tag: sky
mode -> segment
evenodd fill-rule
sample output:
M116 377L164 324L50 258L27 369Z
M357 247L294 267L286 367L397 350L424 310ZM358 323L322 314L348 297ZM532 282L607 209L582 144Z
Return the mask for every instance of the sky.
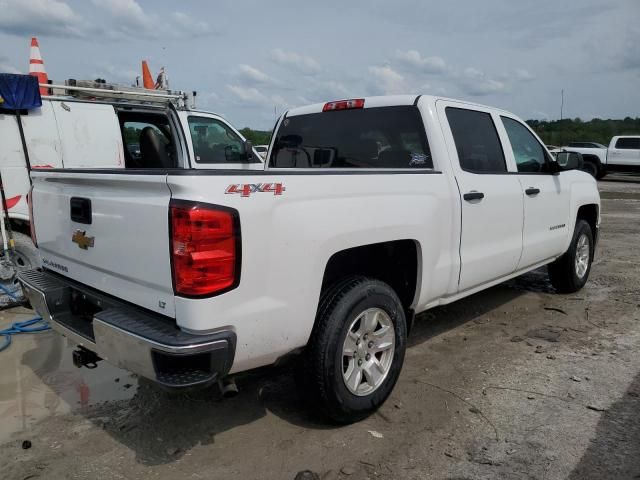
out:
M564 89L564 118L609 118L640 117L640 0L352 0L348 1L256 0L175 1L157 0L0 0L0 72L28 72L30 36L37 36L50 80L103 78L113 83L132 84L139 73L141 59L147 59L153 75L164 65L172 89L197 91L197 107L222 114L237 127L272 129L276 116L289 108L310 103L374 95L405 93L440 95L500 107L526 119L557 119L560 115L561 93Z

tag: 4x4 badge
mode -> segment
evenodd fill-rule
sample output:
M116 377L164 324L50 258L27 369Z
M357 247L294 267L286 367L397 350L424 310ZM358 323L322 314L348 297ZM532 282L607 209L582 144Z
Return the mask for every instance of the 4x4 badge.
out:
M94 247L94 237L90 237L86 236L86 231L76 230L72 236L72 242L77 243L80 248L86 250L90 247Z

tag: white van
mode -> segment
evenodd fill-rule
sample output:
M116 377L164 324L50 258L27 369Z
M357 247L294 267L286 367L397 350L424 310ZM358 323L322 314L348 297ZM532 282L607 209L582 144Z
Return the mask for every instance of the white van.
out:
M200 142L208 149L220 147L207 162L217 169L235 167L234 158L245 146L245 140L239 132L220 116L207 112L198 112L188 108L189 98L184 92L152 91L120 87L107 84L96 84L94 88L77 86L75 81L71 85L59 86L52 85L54 96L43 96L41 108L20 112L19 117L15 111L0 108L0 167L19 265L26 268L37 267L41 261L29 236L30 230L27 197L30 188L29 171L33 169L69 168L76 169L165 168L178 167L185 150L192 150L195 143ZM262 157L254 152L253 161L242 165L243 169L263 169ZM199 124L185 120L193 115L207 120ZM18 123L22 124L27 156L24 150ZM190 131L184 132L183 125L190 125Z

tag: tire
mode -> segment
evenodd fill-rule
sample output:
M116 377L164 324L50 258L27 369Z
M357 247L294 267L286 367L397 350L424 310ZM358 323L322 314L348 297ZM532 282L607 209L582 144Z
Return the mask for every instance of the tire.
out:
M586 160L583 163L582 171L584 171L588 173L594 177L595 178L597 178L598 174L598 167L594 162Z
M590 226L586 221L579 219L576 224L571 243L566 253L548 266L548 270L550 281L558 293L573 293L581 289L586 283L588 279L594 254L594 248L593 233Z
M297 376L300 388L313 410L331 421L342 424L352 423L366 418L381 406L390 394L400 374L405 354L407 330L404 309L398 297L391 287L380 281L360 276L352 276L336 283L322 295L313 331L297 370Z
M12 261L18 271L28 270L38 268L42 266L41 258L37 249L29 236L23 234L18 232L13 232L14 246L14 250L12 254Z

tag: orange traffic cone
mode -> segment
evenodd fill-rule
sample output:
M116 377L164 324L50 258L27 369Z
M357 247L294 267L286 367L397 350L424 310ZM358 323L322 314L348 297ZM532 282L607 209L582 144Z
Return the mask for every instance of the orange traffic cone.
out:
M48 84L48 77L44 67L44 63L41 56L38 41L36 37L32 37L31 42L29 65L29 74L37 77L40 84ZM49 95L49 89L45 87L40 87L40 95Z
M144 89L154 89L155 84L146 61L144 59L142 62L143 85Z

